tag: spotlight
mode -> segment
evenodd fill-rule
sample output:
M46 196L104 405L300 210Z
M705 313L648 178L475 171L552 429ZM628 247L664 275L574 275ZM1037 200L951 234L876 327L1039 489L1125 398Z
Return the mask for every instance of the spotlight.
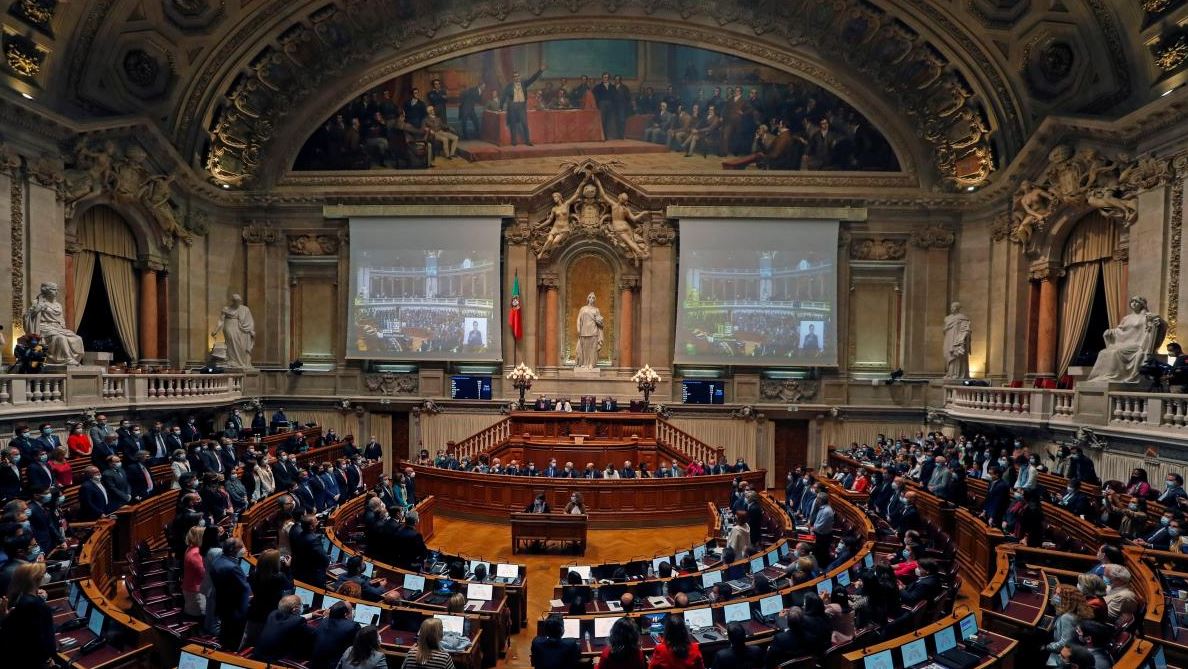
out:
M983 379L965 379L962 383L963 386L974 387L986 387L991 386L989 382Z
M214 364L208 364L198 371L201 374L220 374L224 372L224 369L213 365Z
M978 187L970 185L966 189L967 192L974 192L977 188Z
M231 185L227 183L224 183L220 185L223 187L221 188L229 190L231 187Z
M30 94L26 92L21 92L22 97L26 99L31 101L35 98Z
M1171 94L1176 89L1172 88L1165 91L1161 94L1161 97L1165 97Z
M302 368L304 363L299 359L293 361L289 363L288 370L289 373L295 375L301 375L303 372Z

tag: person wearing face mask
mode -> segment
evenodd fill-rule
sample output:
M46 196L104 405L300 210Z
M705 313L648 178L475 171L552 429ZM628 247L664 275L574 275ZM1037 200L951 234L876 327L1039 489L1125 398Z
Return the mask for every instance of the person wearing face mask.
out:
M1076 626L1076 643L1069 643L1061 650L1060 667L1065 668L1075 667L1079 669L1111 669L1115 664L1108 652L1108 645L1115 632L1113 627L1092 621L1084 621Z
M1141 536L1145 533L1148 519L1147 506L1147 499L1139 497L1133 499L1118 511L1120 518L1118 529L1120 535L1129 540ZM1107 498L1107 503L1113 508L1116 504L1116 494L1112 494Z
M102 478L98 468L93 466L87 466L84 471L85 478L79 489L79 511L78 520L83 521L94 521L114 510L113 503L107 491L102 482Z
M123 464L118 456L111 456L108 463L108 467L101 475L103 486L106 490L111 500L111 507L109 513L114 511L131 502L133 498L132 489L123 468Z
M1092 459L1085 455L1082 448L1078 446L1071 449L1070 453L1069 466L1067 478L1075 478L1090 484L1099 484L1100 481L1096 473Z
M103 441L95 443L91 454L91 460L94 465L100 469L106 469L109 463L110 457L119 453L118 436L112 433L107 435Z
M1018 456L1014 461L1018 472L1012 488L1026 490L1035 489L1038 485L1038 478L1037 474L1025 456Z
M183 449L179 448L173 451L170 464L172 476L171 489L181 489L181 484L180 482L183 475L191 472L191 468Z
M241 435L244 431L244 426L241 412L235 408L225 422L223 435L233 441L241 439Z
M285 465L287 456L285 452L279 451L275 459L270 458L268 466L272 473L276 490L287 490L293 481L293 479Z
M202 439L202 435L201 431L197 426L195 416L188 416L184 424L180 425L181 431L181 436L184 443L190 443L198 441Z
M144 439L144 444L150 453L150 462L153 464L160 464L168 461L172 450L167 442L168 431L160 420L156 420L150 429Z
M29 503L26 515L30 524L30 529L39 546L44 547L49 553L65 547L66 539L63 531L59 513L54 504L54 490L50 488L39 488L32 491L32 499Z
M908 607L922 601L933 601L939 596L943 588L939 573L940 569L938 562L930 558L920 559L915 571L917 578L912 584L901 589L901 602Z
M223 483L223 487L226 493L234 513L238 514L243 512L248 506L249 496L248 492L243 481L243 468L236 467L231 470Z
M260 454L256 460L256 465L252 471L252 476L254 480L254 485L250 500L254 502L272 495L276 489L276 484L273 465L273 458L264 454Z
M1134 540L1134 543L1145 548L1151 548L1157 550L1167 550L1170 545L1171 537L1170 528L1175 527L1178 534L1180 527L1180 523L1179 519L1174 517L1171 512L1165 512L1160 519L1160 525L1151 531L1145 536Z
M119 439L119 452L123 455L124 459L130 460L134 458L135 454L141 450L146 450L146 445L142 437L141 429L139 425L133 425L124 436Z
M225 466L216 448L215 442L211 441L206 443L205 447L200 451L199 456L202 465L201 469L203 473L223 473L225 470Z
M1123 566L1118 564L1109 564L1104 567L1104 580L1107 590L1104 598L1107 606L1107 620L1113 622L1123 615L1132 615L1137 611L1139 603L1137 596L1130 587L1131 579L1131 572Z
M124 473L131 487L133 501L141 501L158 492L150 471L149 460L149 453L145 451L139 451L127 467Z
M219 632L219 643L222 648L238 650L244 634L251 593L247 577L240 568L239 560L244 550L242 542L238 539L232 538L224 542L221 553L212 560L207 572L210 578L214 596L214 607L208 607L220 621Z
M1056 617L1051 634L1051 641L1043 649L1049 653L1047 666L1054 667L1059 666L1060 652L1065 646L1076 640L1076 627L1084 621L1093 619L1093 610L1087 603L1083 594L1074 586L1066 584L1059 584L1048 601L1053 607Z
M1081 481L1077 479L1071 479L1067 484L1065 493L1059 501L1059 506L1063 507L1076 516L1084 518L1092 511L1091 505L1088 496L1081 491Z
M31 563L18 566L13 572L11 583L6 584L5 593L8 598L8 614L0 623L0 645L4 648L6 666L19 667L49 667L57 646L54 634L53 612L46 601L46 594L40 587L46 575L45 563Z
M96 445L104 441L109 434L114 434L114 430L110 428L107 422L107 417L102 414L96 415L95 423L90 427L89 434L90 440L92 445Z
M1041 472L1045 473L1048 472L1048 468L1042 464L1041 457L1037 454L1031 454L1028 458L1030 465L1035 472Z
M26 467L26 484L25 488L27 493L36 488L47 488L53 485L54 477L48 465L49 456L48 452L40 451L35 456L35 460Z
M1142 468L1137 468L1132 471L1125 490L1126 494L1132 497L1146 499L1152 497L1152 488L1148 481L1148 476L1146 470Z
M980 517L986 520L991 527L1000 527L1010 499L1010 486L1002 478L1002 471L997 465L993 465L988 469L989 479L986 496Z
M1180 499L1188 498L1183 486L1183 479L1180 474L1172 473L1168 473L1165 478L1164 490L1157 500L1160 504L1167 506L1174 507L1178 505Z

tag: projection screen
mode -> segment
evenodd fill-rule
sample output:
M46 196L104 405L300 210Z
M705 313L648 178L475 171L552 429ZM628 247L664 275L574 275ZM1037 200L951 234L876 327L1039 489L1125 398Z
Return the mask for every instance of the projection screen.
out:
M499 250L501 220L497 217L448 218L368 217L350 219L350 256L351 292L346 357L359 359L501 361Z
M676 364L718 364L784 367L837 365L836 306L838 220L724 219L680 219L680 267L675 354Z

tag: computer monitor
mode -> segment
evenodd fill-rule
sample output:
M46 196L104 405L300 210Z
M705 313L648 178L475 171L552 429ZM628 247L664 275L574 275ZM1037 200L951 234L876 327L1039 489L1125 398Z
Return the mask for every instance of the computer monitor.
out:
M790 552L790 548L788 542L786 541L780 544L777 550L780 558L785 557Z
M363 562L362 571L363 575L368 578L372 578L374 573L374 564L370 562L365 561Z
M472 560L468 562L468 573L475 573L476 566L483 565L485 570L489 574L491 569L490 564L481 560Z
M902 663L905 669L926 662L929 658L926 645L926 639L919 639L905 644L901 647Z
M380 607L358 603L354 606L354 620L361 625L378 625L382 611Z
M308 611L312 608L314 608L314 591L300 587L293 588L293 594L296 594L298 598L301 598L301 607L303 613Z
M320 535L320 541L324 551L329 554L331 547L331 543L328 536L324 535Z
M81 589L79 586L77 581L70 582L68 600L72 609L76 606L81 595Z
M674 566L678 566L681 564L685 557L690 555L690 551L679 551L674 557Z
M596 638L605 638L609 637L612 627L621 618L615 617L600 617L594 619L594 629L593 636Z
M821 580L817 587L818 593L823 592L829 593L831 594L833 590L833 583L831 578L826 578Z
M894 662L892 656L892 651L889 649L866 657L864 660L864 669L894 669Z
M424 591L425 587L425 577L417 574L405 574L404 577L402 587L407 590L417 592Z
M490 584L474 583L468 583L466 595L468 600L492 601L493 597L493 586Z
M660 569L660 564L664 562L669 562L670 566L672 563L670 556L661 556L655 557L652 561L652 567L654 571L658 573Z
M849 570L844 570L837 575L837 583L839 587L848 587L851 582L851 578Z
M760 614L766 617L778 614L783 608L782 595L775 594L764 598L759 601Z
M975 615L971 613L960 620L959 625L962 641L966 640L978 634L978 624Z
M933 639L937 654L941 654L956 647L956 635L953 627L949 626L937 632L933 635Z
M727 604L724 608L724 617L725 623L738 622L746 621L751 619L751 611L749 602L740 602Z
M97 607L93 607L90 612L88 624L88 628L95 636L102 636L106 619L101 609Z
M864 563L866 568L870 569L874 567L874 557L872 553L867 553L864 558Z
M90 601L85 597L80 597L74 606L74 610L78 618L86 619L90 606Z
M751 573L757 573L764 570L765 566L764 557L760 556L759 557L753 558L750 562L750 569Z
M707 552L707 547L703 544L693 547L693 555L696 560L700 561L706 556Z
M519 569L518 565L512 564L503 564L501 563L496 565L496 576L502 578L507 578L514 579L519 577Z
M323 595L321 606L322 609L330 609L333 605L337 603L342 600L337 598L330 595Z
M592 580L592 570L591 566L585 565L577 565L568 567L568 572L576 572L584 581L588 581Z
M250 575L252 564L246 560L241 558L239 561L239 567L245 576Z
M343 553L340 547L336 545L332 545L329 554L329 558L331 563L339 563L343 561Z
M1166 658L1163 646L1157 645L1151 664L1153 669L1168 669Z
M701 581L703 589L707 589L722 581L722 570L715 570L711 571L708 571L701 574Z
M182 651L179 658L178 669L208 669L209 665L209 658L202 657L188 652Z
M687 610L683 613L687 627L691 629L698 629L711 627L713 625L712 610L707 607Z
M572 618L563 618L563 633L562 638L573 639L580 639L580 619Z
M1005 610L1010 602L1011 597L1007 587L1004 586L999 592L999 601L1001 610Z
M779 554L773 550L766 553L766 562L768 566L773 566L779 563Z
M459 635L464 635L464 623L465 619L463 616L439 614L435 614L434 617L441 620L444 632L453 632Z

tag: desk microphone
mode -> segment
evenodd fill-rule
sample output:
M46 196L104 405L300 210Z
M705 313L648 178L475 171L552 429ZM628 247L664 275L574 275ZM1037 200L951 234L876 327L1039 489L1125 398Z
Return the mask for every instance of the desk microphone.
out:
M104 636L99 636L82 646L79 651L80 656L88 654L100 648L108 643L108 639Z

